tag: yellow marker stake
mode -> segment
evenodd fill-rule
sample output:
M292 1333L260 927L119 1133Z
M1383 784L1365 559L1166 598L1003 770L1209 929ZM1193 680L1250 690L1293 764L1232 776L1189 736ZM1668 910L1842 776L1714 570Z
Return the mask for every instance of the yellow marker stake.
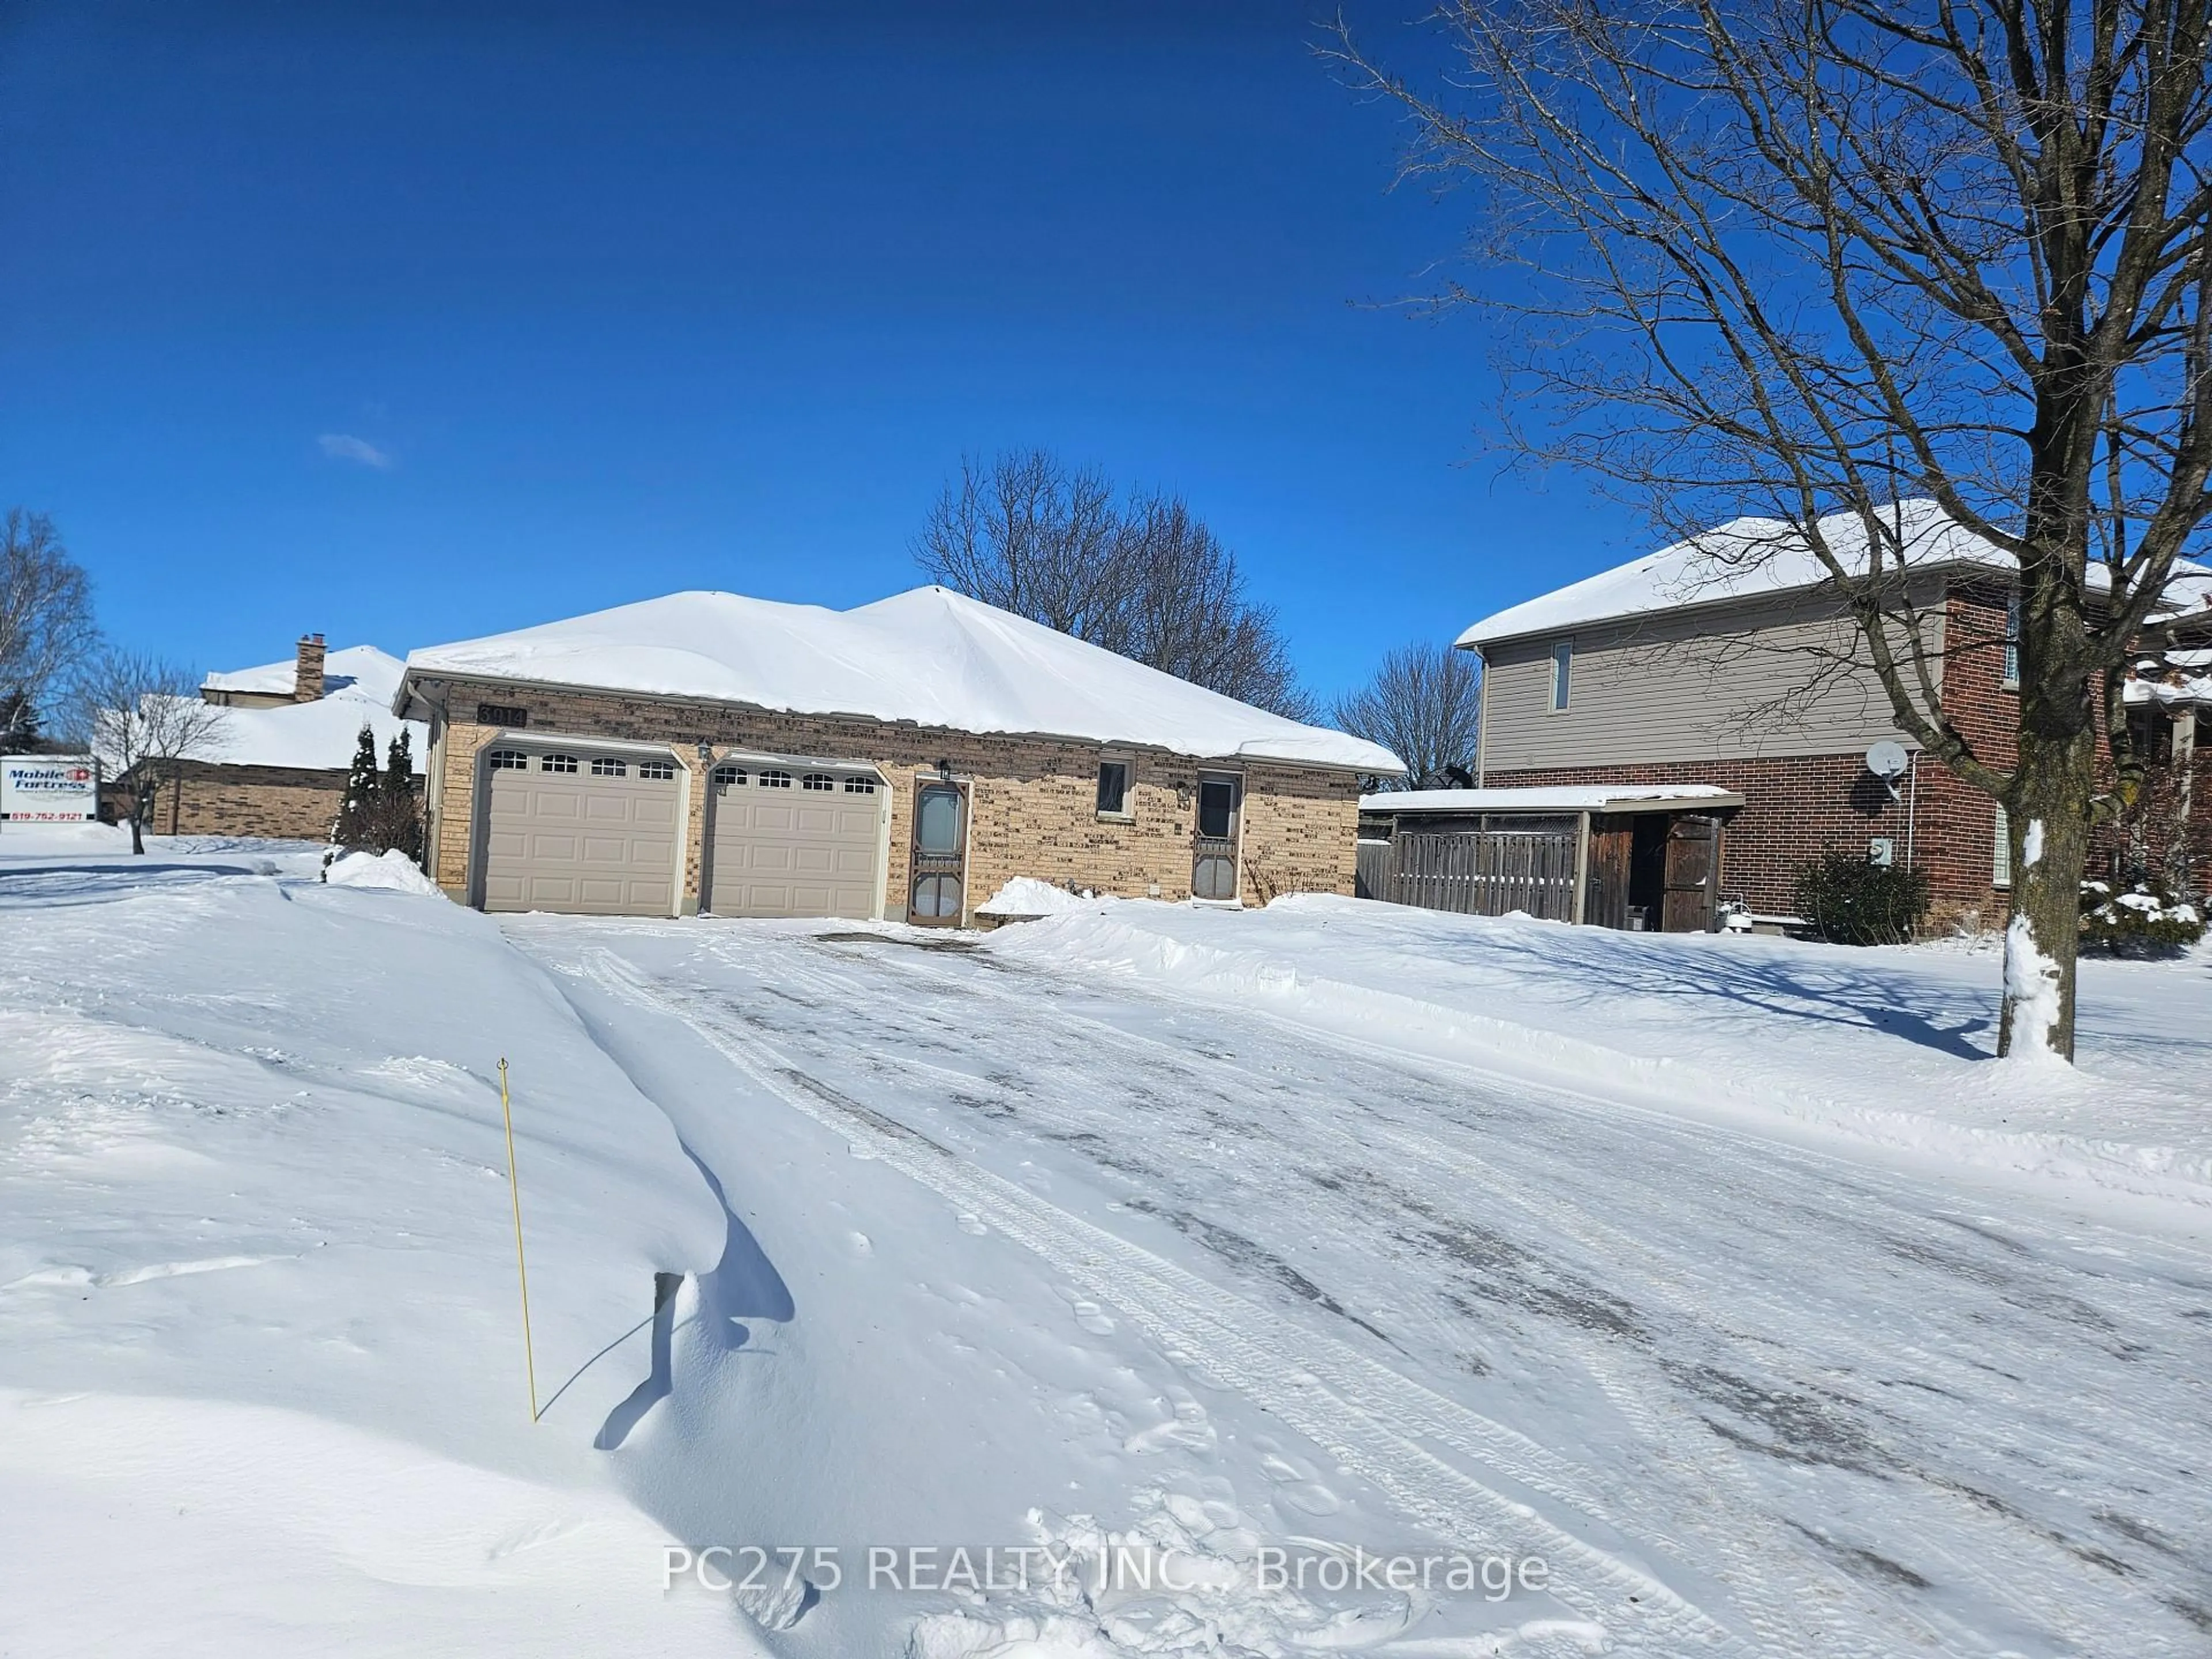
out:
M535 1395L534 1358L532 1354L528 1307L526 1266L524 1255L518 1175L516 1167L511 1107L507 1081L508 1061L503 1057L498 1061L502 1110L505 1121L521 1297L521 1308L532 1419L534 1424L538 1415Z

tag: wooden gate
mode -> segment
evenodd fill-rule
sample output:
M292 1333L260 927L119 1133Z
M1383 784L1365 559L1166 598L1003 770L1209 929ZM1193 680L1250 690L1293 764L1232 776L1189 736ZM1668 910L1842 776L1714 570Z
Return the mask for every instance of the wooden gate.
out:
M1661 927L1669 933L1707 931L1711 924L1719 874L1720 826L1712 817L1685 814L1676 817L1668 827L1664 852L1664 883Z
M1468 832L1397 835L1391 844L1391 864L1387 890L1393 902L1445 911L1495 916L1518 910L1540 918L1565 921L1573 921L1577 836L1574 833Z

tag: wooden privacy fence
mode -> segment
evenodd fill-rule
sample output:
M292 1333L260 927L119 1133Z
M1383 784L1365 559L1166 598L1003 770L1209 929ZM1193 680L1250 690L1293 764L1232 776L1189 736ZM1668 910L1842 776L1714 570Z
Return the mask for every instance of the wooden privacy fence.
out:
M1577 857L1576 832L1539 833L1463 831L1449 833L1400 834L1388 845L1387 878L1371 885L1376 895L1407 905L1474 915L1498 915L1517 910L1544 919L1572 921ZM1367 872L1367 848L1362 847L1362 875Z

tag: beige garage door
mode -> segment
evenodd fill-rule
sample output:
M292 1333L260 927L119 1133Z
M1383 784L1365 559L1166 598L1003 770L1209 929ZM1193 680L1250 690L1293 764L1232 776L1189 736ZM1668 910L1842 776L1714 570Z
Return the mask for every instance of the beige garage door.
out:
M673 911L680 781L673 760L597 752L586 748L501 748L487 756L488 817L482 892L486 910L667 916Z
M881 842L878 817L883 785L873 774L790 763L724 763L713 772L708 907L717 916L867 916L876 912Z

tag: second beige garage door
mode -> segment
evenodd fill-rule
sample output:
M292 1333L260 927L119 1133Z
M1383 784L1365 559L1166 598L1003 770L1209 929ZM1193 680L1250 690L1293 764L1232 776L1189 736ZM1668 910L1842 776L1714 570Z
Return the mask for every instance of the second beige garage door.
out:
M673 914L680 783L673 760L564 748L496 747L486 757L488 802L482 891L485 910L659 916Z
M872 773L828 769L799 763L760 764L725 763L713 772L708 908L719 916L864 918L875 915L880 883L882 782Z

